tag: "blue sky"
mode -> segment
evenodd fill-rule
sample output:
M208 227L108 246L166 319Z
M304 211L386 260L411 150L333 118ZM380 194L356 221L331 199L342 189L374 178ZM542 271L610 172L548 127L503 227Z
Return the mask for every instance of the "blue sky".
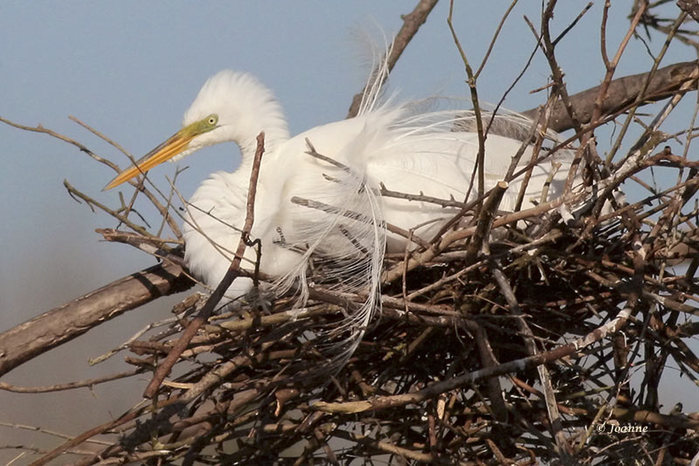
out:
M72 114L111 137L139 157L178 129L184 112L206 78L220 69L230 68L252 72L275 91L286 112L292 133L344 117L353 95L361 88L366 74L367 47L359 39L362 30L380 39L382 29L389 37L401 26L400 14L410 12L413 2L331 1L279 2L144 2L131 0L117 2L53 1L8 1L0 4L0 116L28 125L40 124L83 142L94 151L123 165L125 159L115 150L66 118ZM62 185L64 179L103 202L114 202L116 194L99 191L114 174L68 145L43 135L28 133L0 124L0 197L2 255L0 265L0 329L7 328L154 262L151 258L126 246L103 243L93 229L115 226L115 222L71 200ZM448 2L441 2L407 50L390 80L391 88L407 99L437 94L466 98L463 66L446 25ZM62 350L12 374L12 382L29 384L54 383L85 375L85 357L108 350L148 321L169 315L165 305L119 319L99 335L81 338L74 350ZM482 100L496 103L533 50L534 39L523 19L523 14L539 25L538 2L522 2L512 13L478 84ZM599 84L602 75L599 54L599 21L603 1L599 1L560 45L559 56L571 93ZM454 22L460 39L473 65L478 65L508 2L468 2L457 2ZM187 196L214 169L234 169L238 155L232 146L219 146L180 162L191 167L181 178L180 190ZM513 110L523 110L541 104L546 95L528 92L544 85L550 72L539 56L504 104ZM617 72L619 76L648 70L650 59L640 42L633 41ZM626 1L613 6L608 39L615 47L628 26ZM559 32L576 16L583 2L561 2L553 25ZM53 427L67 427L61 423L72 403L85 403L80 397L66 398L65 414L54 405L55 416L46 418ZM688 47L672 46L667 63L695 59ZM129 404L120 394L102 393L116 414ZM75 364L56 373L44 369L63 357L75 358ZM27 411L17 400L10 415L20 422ZM174 172L174 165L166 165L152 179L162 181ZM650 45L655 52L663 45L657 37ZM39 397L20 399L41 405ZM687 120L691 115L691 106L680 117ZM80 425L64 429L73 433Z

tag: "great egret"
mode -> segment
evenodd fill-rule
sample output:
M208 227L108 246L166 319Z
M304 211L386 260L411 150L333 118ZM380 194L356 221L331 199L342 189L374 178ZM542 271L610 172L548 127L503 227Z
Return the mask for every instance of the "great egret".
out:
M306 275L310 262L323 268L323 280L344 291L362 291L368 298L362 307L351 314L339 331L350 330L347 340L351 352L375 308L384 252L413 247L408 238L386 231L385 224L396 226L428 241L458 209L445 207L427 201L380 196L381 189L445 199L463 200L475 192L469 189L479 144L476 133L454 131L459 111L415 112L410 104L378 103L377 85L367 94L357 117L316 127L290 138L282 110L270 91L249 74L225 70L208 79L185 114L182 129L111 181L105 189L114 187L164 161L185 156L205 146L231 141L241 148L242 162L236 172L215 172L197 189L189 204L184 227L185 259L191 272L209 286L216 287L227 271L238 242L246 210L246 195L258 133L265 131L265 153L262 159L251 237L262 240L261 272L276 278L276 287L284 289L295 283L304 297L309 285ZM490 134L485 143L485 182L488 189L501 180L513 156L522 145L520 141ZM569 150L556 155L557 173L549 160L535 167L527 186L525 199L540 198L545 183L550 180L549 199L560 195L570 161ZM511 182L501 204L501 210L513 209L522 178ZM250 291L252 279L239 277L226 294L231 300ZM249 247L244 256L251 263L257 258ZM337 163L309 154L310 148ZM527 149L522 164L529 162L532 149Z

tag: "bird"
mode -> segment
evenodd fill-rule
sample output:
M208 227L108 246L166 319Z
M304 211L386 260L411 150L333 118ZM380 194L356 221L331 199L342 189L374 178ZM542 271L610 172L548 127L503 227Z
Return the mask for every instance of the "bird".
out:
M233 172L216 172L203 182L186 205L183 230L185 261L192 274L214 289L228 270L241 235L246 214L247 194L259 132L264 132L264 154L260 165L250 238L260 240L259 271L271 278L271 288L279 293L295 288L300 308L307 300L309 288L316 285L318 272L310 276L309 269L322 270L322 281L332 290L360 293L367 298L328 333L339 338L341 359L352 353L380 304L380 284L384 253L414 249L433 238L460 208L431 202L431 198L462 201L475 199L477 193L472 182L480 141L476 132L455 130L455 124L466 117L462 110L424 110L422 103L396 101L395 95L384 99L380 87L381 73L376 73L365 94L357 116L317 126L291 137L284 114L272 92L251 74L224 69L207 80L184 115L182 129L117 175L104 189L111 189L167 160L177 160L207 146L228 142L237 144L241 152L241 165ZM544 189L551 200L561 194L572 158L571 151L560 151L533 168L525 193L526 200L540 200ZM521 140L490 134L485 141L485 190L490 189L503 178L513 156L524 146ZM225 294L228 301L246 296L254 286L250 277L238 277ZM511 181L499 207L504 211L514 209L523 176ZM254 249L247 247L242 264L248 268L258 260ZM520 166L529 162L532 148L527 146ZM402 197L383 195L389 191L409 194ZM528 128L531 122L523 118L519 122Z

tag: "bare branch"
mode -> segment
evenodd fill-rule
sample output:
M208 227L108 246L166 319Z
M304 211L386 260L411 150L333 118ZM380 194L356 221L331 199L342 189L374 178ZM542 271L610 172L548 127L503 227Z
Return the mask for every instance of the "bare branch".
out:
M62 306L49 311L0 334L0 375L5 374L19 365L86 332L103 322L160 297L186 290L192 286L193 282L183 274L182 268L174 264L164 263L149 268L118 280Z
M438 0L420 0L411 13L402 16L404 24L394 38L390 53L386 60L389 72L392 70L405 49L417 32L422 24L426 21L428 16L436 4ZM363 98L368 90L368 86L362 91L354 96L348 112L347 118L355 117L358 113ZM372 74L372 79L368 82L372 83L378 71L378 67Z
M392 408L411 403L416 403L438 394L453 390L486 378L524 370L542 364L551 362L572 354L607 336L623 327L631 313L631 308L626 308L613 320L580 339L573 342L539 354L497 365L490 368L464 374L442 382L436 382L421 390L408 394L389 396L378 396L371 399L353 402L337 403L318 402L313 405L314 409L326 412L358 413L370 410L378 410Z
M695 61L673 64L657 70L654 74L645 92L642 93L650 73L644 73L618 78L610 82L607 92L607 97L601 102L600 113L607 115L619 114L639 99L642 104L654 102L668 98L678 92L684 84L689 83L689 89L696 88L699 77L699 63ZM576 119L582 124L587 124L591 122L596 97L601 92L598 86L573 95L569 97ZM573 121L568 114L562 101L558 100L554 105L549 123L550 130L563 131L574 127ZM521 112L532 119L536 116L536 108Z

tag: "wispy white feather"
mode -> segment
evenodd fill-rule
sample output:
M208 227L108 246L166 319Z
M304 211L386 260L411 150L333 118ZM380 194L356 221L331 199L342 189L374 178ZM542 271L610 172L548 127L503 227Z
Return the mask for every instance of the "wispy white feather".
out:
M276 281L275 286L278 291L285 291L295 285L299 291L298 306L304 305L308 298L309 287L316 285L341 295L365 296L363 301L349 308L343 321L332 328L321 329L316 336L317 347L332 360L330 367L338 367L351 355L361 340L374 314L380 307L380 282L386 238L380 187L368 171L372 157L390 144L392 120L399 112L377 109L382 84L389 70L383 60L366 87L355 123L357 134L332 152L326 152L322 143L318 144L309 135L306 170L292 172L286 184L293 187L285 209L283 222L287 227L282 236L287 248L303 251L296 265ZM312 265L319 272L309 279L307 272ZM337 163L314 156L313 151Z

